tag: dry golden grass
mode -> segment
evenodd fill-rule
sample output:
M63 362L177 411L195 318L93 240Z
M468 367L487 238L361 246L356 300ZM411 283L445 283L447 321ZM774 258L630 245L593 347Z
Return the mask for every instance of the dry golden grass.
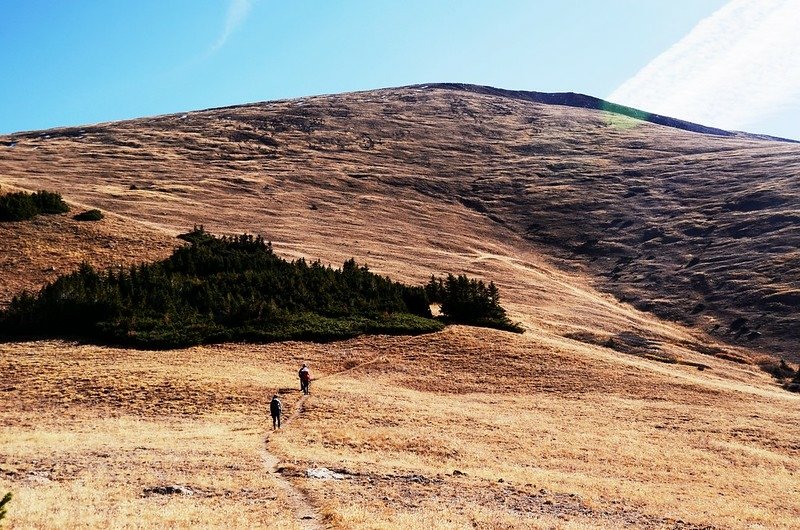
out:
M264 462L263 443L267 425L268 400L293 367L254 359L241 363L243 354L217 356L215 350L190 350L166 353L119 350L53 342L0 345L4 402L2 411L3 435L0 441L0 487L15 492L8 519L12 527L59 528L77 527L118 528L163 527L303 528L294 516L286 493ZM191 494L166 495L150 492L154 488L176 485L190 488ZM289 407L297 396L285 396Z
M83 261L101 269L125 266L165 258L179 242L165 232L145 226L138 222L106 212L104 219L96 222L82 222L73 220L71 216L81 211L81 206L71 202L72 211L67 214L53 215L43 215L27 222L0 222L0 307L7 305L13 296L25 290L36 291L46 283L55 280L59 275L76 269ZM6 185L0 189L0 194L20 190Z
M759 371L711 359L707 370L665 364L545 335L516 336L500 332L454 327L430 337L372 337L331 344L228 345L167 352L132 351L54 342L2 345L4 435L0 444L0 488L16 493L8 515L12 527L133 527L137 526L306 528L296 514L298 502L309 502L330 528L703 528L791 528L800 515L796 432L800 426L799 397L777 389ZM316 379L298 414L267 441L266 450L279 458L279 469L309 501L288 490L264 463L268 398L280 388L288 411L297 406L296 366L309 361ZM345 474L342 480L307 479L305 469L322 466ZM192 496L147 494L148 488L177 484L193 489Z
M551 517L593 527L672 527L676 519L698 527L709 525L731 528L790 528L800 515L797 446L792 434L800 425L799 398L771 389L767 379L747 385L711 373L727 368L721 363L702 373L692 368L662 371L658 363L578 349L555 349L531 336L503 341L502 353L496 353L494 332L460 329L443 332L436 342L420 338L397 343L397 354L383 354L385 362L316 383L317 395L306 407L305 421L282 434L272 445L300 468L320 465L352 474L344 482L303 483L331 519L342 528L421 528L432 525L429 513L437 513L435 528L494 526L475 518L478 513L492 521L514 520L512 527L552 527ZM560 370L571 362L584 366L580 376ZM509 366L507 358L519 358L519 366ZM467 476L452 476L457 469Z

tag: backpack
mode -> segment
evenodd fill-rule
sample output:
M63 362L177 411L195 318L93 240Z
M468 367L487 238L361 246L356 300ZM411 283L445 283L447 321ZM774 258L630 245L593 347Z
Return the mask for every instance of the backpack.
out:
M282 404L280 400L276 398L273 398L270 403L270 410L272 415L275 416L280 415L280 414L282 410Z

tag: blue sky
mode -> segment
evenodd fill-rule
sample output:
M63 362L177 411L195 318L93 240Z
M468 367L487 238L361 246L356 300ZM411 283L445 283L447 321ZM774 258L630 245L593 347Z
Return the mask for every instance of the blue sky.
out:
M791 45L800 12L799 0L322 0L318 1L226 0L4 0L0 5L0 133L114 120L250 102L440 81L475 83L520 90L580 92L711 125L800 139L800 68L789 52L774 58L776 46ZM769 34L769 47L758 44Z

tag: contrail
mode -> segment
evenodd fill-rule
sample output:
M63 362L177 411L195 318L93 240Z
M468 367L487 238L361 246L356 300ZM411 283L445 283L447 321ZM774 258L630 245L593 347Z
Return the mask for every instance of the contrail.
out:
M800 97L800 0L733 0L699 23L682 39L652 61L619 87L607 98L611 101L652 112L727 129L741 129L770 114L776 114Z
M224 45L230 36L245 20L252 6L251 0L232 0L228 9L223 30L216 42L211 47L210 52L216 51Z

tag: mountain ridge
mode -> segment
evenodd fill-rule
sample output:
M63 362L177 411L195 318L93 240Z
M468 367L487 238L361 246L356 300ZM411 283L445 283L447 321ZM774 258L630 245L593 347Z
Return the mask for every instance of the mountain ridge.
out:
M799 143L797 140L762 134L758 134L741 131L731 131L654 113L615 103L594 96L572 92L558 92L554 93L505 89L482 85L455 83L433 83L410 86L423 87L435 87L484 94L497 95L546 104L567 106L605 111L630 117L639 120L684 130L705 134L730 137L737 136L750 139Z
M411 89L435 88L506 97L520 100L553 105L599 110L629 117L642 121L708 135L794 143L800 143L800 140L743 131L735 131L712 127L689 121L658 114L612 102L598 97L576 92L545 92L507 89L477 84L449 82L434 82L384 88L286 98L173 112L149 116L75 125L56 126L44 129L17 131L0 135L11 137L27 137L31 135L67 129L84 129L88 127L127 122L143 119L180 116L192 113L234 109L272 102L285 102L302 100L310 98L363 93L402 88Z

